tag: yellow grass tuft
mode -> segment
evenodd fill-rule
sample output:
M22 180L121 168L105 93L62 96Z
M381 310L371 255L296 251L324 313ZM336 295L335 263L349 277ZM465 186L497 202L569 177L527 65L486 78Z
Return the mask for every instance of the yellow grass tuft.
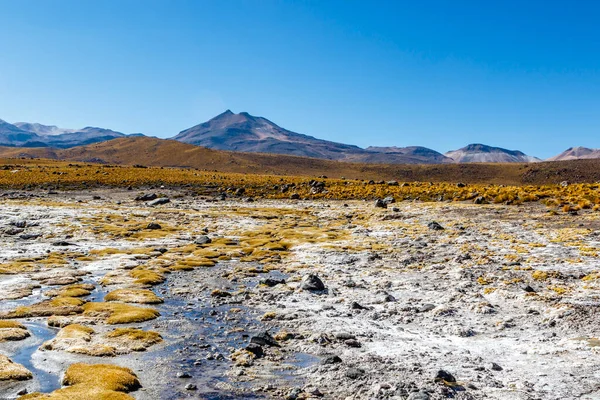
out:
M156 318L161 315L157 310L149 308L145 308L118 303L93 302L85 304L83 308L85 316L105 318L107 324L120 324L142 322Z

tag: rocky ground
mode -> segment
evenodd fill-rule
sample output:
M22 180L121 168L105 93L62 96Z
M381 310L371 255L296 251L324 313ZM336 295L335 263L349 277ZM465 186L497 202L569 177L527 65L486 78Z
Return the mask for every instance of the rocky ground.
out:
M0 210L0 398L97 398L107 394L138 399L251 399L255 398L394 399L600 399L599 278L600 212L551 213L542 205L507 206L458 203L383 202L280 200L191 196L182 191L163 189L142 194L125 190L100 190L92 192L3 192ZM95 374L107 379L88 381Z

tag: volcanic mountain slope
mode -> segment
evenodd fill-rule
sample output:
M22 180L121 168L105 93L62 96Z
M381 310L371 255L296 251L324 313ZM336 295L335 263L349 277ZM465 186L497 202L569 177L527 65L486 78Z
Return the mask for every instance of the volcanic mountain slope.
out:
M393 151L366 150L357 146L344 144L328 141L297 133L282 128L265 118L253 116L245 112L236 114L228 110L206 122L180 132L174 139L186 143L202 146L213 149L245 152L283 154L334 160L376 163L429 163L452 162L441 154L429 149L413 147L409 148L397 148Z
M600 149L594 149L583 147L572 147L557 155L548 159L548 161L562 161L566 160L587 159L595 159L600 158Z
M470 163L474 162L483 163L517 163L537 162L542 161L535 157L527 155L520 151L503 149L503 148L489 146L481 144L471 144L460 149L447 152L445 155L458 163Z

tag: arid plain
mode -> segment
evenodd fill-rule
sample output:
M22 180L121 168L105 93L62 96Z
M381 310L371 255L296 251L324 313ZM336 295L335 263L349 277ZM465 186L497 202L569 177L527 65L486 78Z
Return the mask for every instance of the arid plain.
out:
M193 398L209 399L268 398L295 399L543 399L599 398L599 320L600 184L563 182L513 186L451 181L445 183L223 173L162 168L102 166L82 163L8 159L0 172L2 249L0 267L0 398L47 399L168 399Z

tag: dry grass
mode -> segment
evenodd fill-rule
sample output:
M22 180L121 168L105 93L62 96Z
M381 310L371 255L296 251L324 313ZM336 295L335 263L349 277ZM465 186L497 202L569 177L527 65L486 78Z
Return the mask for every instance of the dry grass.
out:
M290 170L290 175L283 176L270 174L268 169L252 170L242 163L243 171L261 173L265 175L241 174L224 169L220 172L210 172L198 170L170 168L140 168L83 164L73 164L44 160L18 160L19 164L7 165L8 170L0 170L0 187L27 188L51 185L66 188L87 188L91 185L106 186L141 186L161 184L180 187L184 185L197 192L233 191L242 186L248 196L271 198L289 198L291 192L303 198L328 199L372 199L393 196L398 200L447 201L471 201L480 197L484 202L518 205L523 203L540 201L560 212L571 212L575 210L600 210L600 184L594 182L600 180L600 160L582 160L567 162L525 164L490 164L395 166L360 166L354 175L346 170L354 164L331 162L343 165L344 176L354 176L354 179L324 179L326 191L312 194L309 181L317 174L303 168ZM147 230L142 222L121 218L105 221L101 219L89 221L96 233L115 238L148 238L163 237L177 231L176 227L166 226L157 230ZM37 268L34 264L0 266L0 273L19 273L21 268ZM384 183L367 182L366 179L394 179L403 184L391 186ZM578 182L589 182L563 186L558 183L563 180ZM291 186L288 191L281 191L283 184ZM318 173L336 174L327 169ZM459 187L456 182L468 183ZM113 160L124 163L128 160ZM20 172L11 173L12 168ZM7 164L14 161L4 160ZM324 160L310 160L320 162Z
M30 334L26 327L22 324L16 321L12 321L0 320L0 342L11 341L17 341L22 340L30 336Z
M130 276L135 279L134 283L142 285L147 285L152 286L157 285L163 283L166 279L164 275L158 272L150 270L144 269L135 269L130 272Z
M21 399L29 400L33 399L64 400L133 400L133 397L126 394L141 387L141 384L134 372L127 368L117 366L108 364L86 364L81 363L71 365L65 373L63 383L67 388L60 389L49 394L35 393L21 397Z
M109 303L99 302L101 303L92 302L84 305L84 315L90 317L99 317L105 320L107 324L121 324L141 322L157 318L160 314L157 310L149 308L145 308L118 303Z
M51 300L48 300L28 306L18 306L15 310L2 313L0 316L2 318L17 318L44 317L58 315L70 315L82 313L83 309L81 306L86 302L80 299L69 297L57 297Z
M0 354L0 381L15 380L19 381L31 379L33 376L31 372L21 365L14 362L4 355Z
M117 289L107 294L104 299L106 301L116 301L129 303L152 304L158 304L164 301L153 292L149 290L139 289Z
M149 347L155 344L162 342L162 338L159 333L152 331L145 331L133 328L118 328L109 333L105 336L113 342L119 343L122 346L132 350L133 351L144 351Z
M52 297L82 297L87 296L94 290L95 286L92 284L73 284L58 289L54 289L46 292L45 295Z

